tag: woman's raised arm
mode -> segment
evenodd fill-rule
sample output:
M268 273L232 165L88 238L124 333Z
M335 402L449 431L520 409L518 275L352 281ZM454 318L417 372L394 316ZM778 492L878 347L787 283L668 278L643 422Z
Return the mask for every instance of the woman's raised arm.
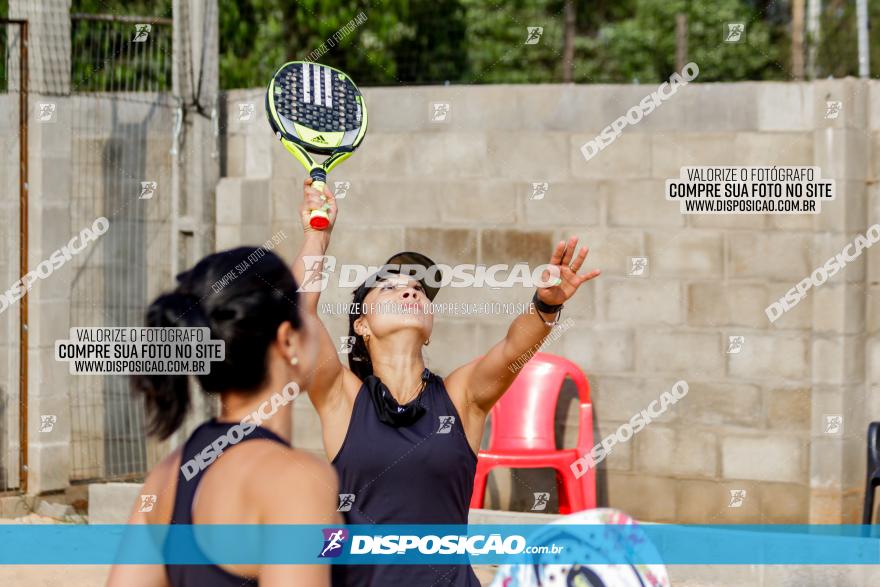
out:
M293 274L300 288L301 299L304 305L303 309L316 315L321 292L320 285L324 268L324 256L329 245L331 233L337 216L337 207L334 197L325 184L323 195L311 186L313 180L308 177L304 182L304 193L302 202L300 206L300 214L304 235L302 247L293 264L292 269ZM325 204L329 206L328 212L330 224L325 230L317 230L312 228L309 223L309 211L319 208Z
M299 297L305 319L311 322L312 332L319 342L318 356L311 384L307 391L310 400L321 417L325 447L330 452L341 446L351 410L352 402L347 399L343 382L349 372L349 378L355 378L340 360L337 347L318 312L324 268L324 257L330 241L330 236L337 217L337 208L334 196L325 185L323 195L326 200L322 200L321 194L311 186L313 179L307 178L304 183L304 191L300 214L304 235L302 247L293 263L292 272L299 286ZM309 211L320 207L326 203L329 207L328 212L330 223L326 230L314 230L309 223Z
M571 236L567 242L561 240L555 248L549 264L558 268L557 284L549 287L539 288L536 294L538 301L534 310L520 315L511 324L504 339L495 344L486 354L475 359L451 373L447 380L450 389L464 395L463 399L466 405L475 407L484 414L488 412L508 388L519 371L514 366L529 359L539 347L552 328L548 323L552 321L557 312L542 312L538 306L560 306L573 296L581 284L598 276L600 271L594 270L582 275L577 274L588 254L588 249L583 246L575 257L578 241L577 237Z

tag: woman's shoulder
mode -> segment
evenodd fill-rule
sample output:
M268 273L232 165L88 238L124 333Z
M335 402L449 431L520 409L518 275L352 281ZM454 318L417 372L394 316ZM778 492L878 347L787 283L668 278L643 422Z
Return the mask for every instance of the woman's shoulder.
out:
M266 450L258 465L254 468L251 480L258 482L248 484L249 490L253 492L253 498L257 503L268 504L268 509L264 509L264 518L281 524L290 519L321 515L322 520L336 511L338 495L338 478L335 470L325 459L305 451L276 445ZM283 507L279 506L283 502L288 504Z
M336 483L336 473L330 464L323 458L304 450L292 448L273 441L263 440L258 440L248 443L250 450L247 455L243 450L240 455L249 460L251 464L247 477L253 476L275 482L281 482L285 480L298 479L297 484L309 483L309 480L325 485L332 485Z
M147 478L148 480L152 477L158 481L166 481L170 479L176 480L176 474L179 470L181 464L183 449L182 445L170 453L158 463L153 468Z

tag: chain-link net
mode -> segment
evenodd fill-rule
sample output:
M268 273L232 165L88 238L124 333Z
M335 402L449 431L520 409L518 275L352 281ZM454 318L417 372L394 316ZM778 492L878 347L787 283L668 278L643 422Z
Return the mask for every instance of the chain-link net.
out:
M171 282L170 219L175 102L170 95L172 80L172 22L168 17L91 14L74 14L71 18L72 58L70 111L71 117L72 211L71 228L89 226L97 217L105 216L113 228L97 243L91 255L75 257L70 310L71 326L125 326L141 324L149 298L160 286ZM127 376L71 376L71 478L76 479L139 477L148 469L142 402L131 395Z
M0 65L2 72L0 79L0 119L0 150L4 155L0 163L0 191L5 195L0 200L0 249L8 253L0 256L0 286L3 292L19 278L19 264L20 236L18 228L20 223L19 193L21 188L20 159L21 147L19 127L21 88L9 82L9 71L19 69L21 60L22 28L19 24L0 22ZM20 325L19 308L0 301L0 492L19 487L20 447L20 365Z

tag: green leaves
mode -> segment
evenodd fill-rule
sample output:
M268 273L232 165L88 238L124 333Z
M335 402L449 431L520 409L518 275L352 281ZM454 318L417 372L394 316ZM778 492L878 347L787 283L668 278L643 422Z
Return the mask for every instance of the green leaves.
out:
M281 63L314 55L318 61L347 71L359 85L391 85L421 83L558 83L562 80L565 0L333 0L219 0L220 76L222 89L263 86ZM576 17L573 72L576 83L660 83L675 70L677 13L688 15L688 59L700 65L700 81L790 79L790 3L749 0L573 0ZM852 75L857 72L855 15L851 2L825 2L821 23L818 77ZM73 0L72 12L133 14L171 17L171 0ZM743 40L737 43L724 43L725 23L742 22L747 26ZM345 34L336 34L362 11L368 19ZM880 68L880 42L871 45L873 70ZM871 20L880 19L880 2L871 2ZM540 28L539 38L527 43L530 28ZM0 0L0 12L9 2Z
M263 86L278 66L286 61L307 59L310 53L322 54L316 61L345 70L360 84L395 83L397 76L396 46L404 40L415 35L404 19L409 4L403 0L392 0L370 8L368 2L357 0L337 0L331 3L312 0L220 0L220 80L223 89ZM342 29L362 11L368 19L348 33Z
M658 83L668 78L675 69L676 41L676 14L683 13L688 17L688 61L695 61L700 67L699 81L730 81L746 79L784 79L789 76L779 62L786 45L771 44L769 26L743 0L637 0L633 17L601 27L598 42L590 48L603 67L594 74L612 82L643 82ZM733 22L746 23L745 34L739 43L724 43L725 24Z

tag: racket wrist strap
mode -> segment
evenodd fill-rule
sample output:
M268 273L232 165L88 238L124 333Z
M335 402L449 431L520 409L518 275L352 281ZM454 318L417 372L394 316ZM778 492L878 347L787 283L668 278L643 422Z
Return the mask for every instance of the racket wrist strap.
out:
M539 298L537 292L535 292L532 301L535 305L536 309L543 313L549 314L553 314L558 312L563 308L563 304L552 305L544 302Z
M539 313L539 316L546 325L552 327L559 323L559 320L563 304L552 305L544 302L539 298L536 291L532 298L532 302L535 308ZM547 322L540 314L546 314L551 315L555 314L555 318L553 322Z

